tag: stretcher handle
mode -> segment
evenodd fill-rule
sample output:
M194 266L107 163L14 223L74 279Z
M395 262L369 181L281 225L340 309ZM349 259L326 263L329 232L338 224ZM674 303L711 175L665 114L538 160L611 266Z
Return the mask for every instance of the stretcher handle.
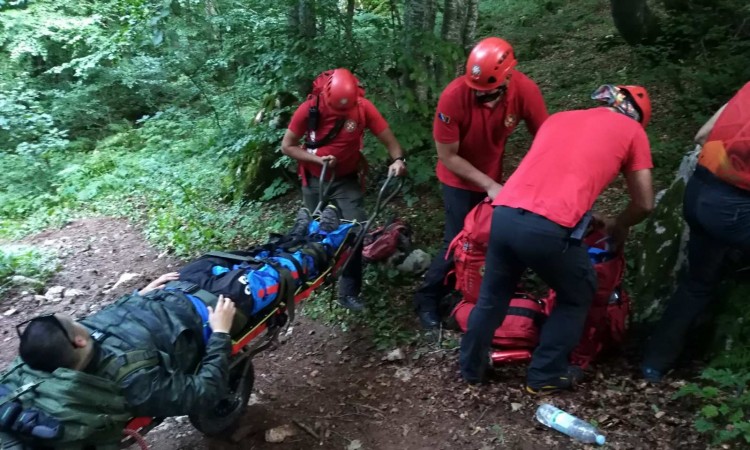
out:
M367 228L371 225L380 212L381 209L391 202L394 197L400 192L404 184L404 177L397 177L400 179L390 194L386 195L385 194L388 190L389 185L391 184L395 175L389 171L387 177L380 190L372 213L367 222Z
M338 271L340 273L344 273L343 272L349 264L354 254L361 245L371 225L373 224L381 209L391 201L400 191L404 184L404 177L400 177L395 189L389 194L383 198L394 177L393 173L389 171L388 176L380 190L374 209L367 221L362 224L354 243L351 248L353 249L349 254L345 262L340 267Z
M329 165L329 160L324 160L319 180L318 192L319 190L319 201L315 209L312 213L313 216L321 212L323 208L323 204L325 199L327 199L328 193L335 179L335 170L331 175L330 180L326 183L326 175L328 171Z

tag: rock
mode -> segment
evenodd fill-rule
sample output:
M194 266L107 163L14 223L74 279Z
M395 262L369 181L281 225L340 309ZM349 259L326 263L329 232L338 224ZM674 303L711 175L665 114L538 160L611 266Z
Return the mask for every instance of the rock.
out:
M403 351L399 348L397 348L388 353L385 359L388 361L396 361L403 360L405 357Z
M396 370L395 377L400 380L404 382L406 382L410 381L413 377L413 373L409 368L403 367L401 367Z
M17 286L27 287L35 289L40 289L44 287L44 283L40 280L24 276L19 275L15 275L10 278L11 283Z
M511 402L511 406L512 412L515 412L521 409L523 405L520 403L514 403L516 402L512 403Z
M67 299L71 299L79 297L84 295L85 294L81 291L76 289L70 288L72 289L66 289L63 295L63 297Z
M8 317L17 313L17 309L15 308L11 308L3 313L4 316Z
M63 294L66 288L62 286L54 286L47 291L44 295L47 301L55 302L59 302L62 298Z
M46 297L43 295L35 295L33 298L33 299L41 304L47 301L47 297Z
M347 450L360 450L363 448L362 445L361 441L357 440L352 440L347 447Z
M396 267L401 272L417 274L424 272L429 268L432 259L430 255L420 249L416 249L410 253L403 262Z
M283 442L286 438L291 437L297 434L296 429L291 425L287 424L278 427L266 430L265 434L265 438L266 442L273 443L279 443Z
M143 277L143 275L138 273L130 273L126 272L121 275L118 280L110 289L110 290L114 290L115 289L119 286L121 285Z

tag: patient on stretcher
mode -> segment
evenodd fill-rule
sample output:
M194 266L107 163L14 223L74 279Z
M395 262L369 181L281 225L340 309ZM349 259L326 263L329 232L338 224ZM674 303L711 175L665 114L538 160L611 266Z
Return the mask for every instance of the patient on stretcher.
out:
M232 341L230 333L236 315L251 316L274 307L287 291L301 287L332 265L353 224L341 223L336 208L326 207L318 220L313 220L307 210L300 211L291 234L274 238L268 244L243 252L211 254L185 266L179 273L166 274L143 289L124 296L100 311L78 321L65 314L45 314L16 326L20 338L19 357L0 377L0 445L9 435L31 439L50 439L58 443L71 439L78 441L86 429L65 426L70 417L93 419L114 413L110 406L118 404L113 393L108 409L99 400L101 383L90 384L91 376L113 383L121 394L126 411L117 417L164 417L190 414L202 408L210 408L227 395ZM66 391L80 392L82 396L68 404L61 393L53 395L61 402L59 411L44 409L46 392L56 392L57 386ZM45 381L46 391L24 391L20 387L38 384L41 379ZM88 405L85 399L95 399ZM71 437L73 429L79 434Z
M166 288L179 287L192 296L197 287L214 295L224 295L232 298L244 316L254 316L278 300L279 296L292 296L297 289L318 276L333 264L335 255L344 242L353 224L349 223L342 224L335 207L329 206L322 211L320 220L312 220L307 209L303 207L298 213L294 227L289 234L271 239L270 243L242 252L212 252L179 270L181 283L169 283Z

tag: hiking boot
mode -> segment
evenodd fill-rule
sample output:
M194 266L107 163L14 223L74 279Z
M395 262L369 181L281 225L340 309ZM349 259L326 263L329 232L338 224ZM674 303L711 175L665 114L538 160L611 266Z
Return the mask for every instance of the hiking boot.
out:
M553 394L568 390L573 390L573 382L566 376L562 376L558 378L551 380L543 384L537 385L533 385L527 384L525 388L527 393L533 395L541 396Z
M340 225L341 217L338 208L332 205L328 205L322 210L320 218L320 231L327 233L335 231Z
M436 311L425 310L421 310L417 312L420 324L423 329L429 330L438 329L440 326L440 318Z
M294 224L291 230L290 235L297 238L301 238L306 237L309 231L309 226L312 220L311 212L305 207L301 207L298 211L295 218Z
M365 309L365 305L358 296L354 295L345 295L347 296L342 296L338 298L339 305L345 308L355 312L360 312Z
M643 366L641 369L644 380L649 383L656 384L662 383L664 375L661 371L648 367Z
M570 365L567 374L540 384L532 383L526 385L525 389L529 394L542 396L556 393L567 390L572 390L578 383L582 381L585 375L582 367Z

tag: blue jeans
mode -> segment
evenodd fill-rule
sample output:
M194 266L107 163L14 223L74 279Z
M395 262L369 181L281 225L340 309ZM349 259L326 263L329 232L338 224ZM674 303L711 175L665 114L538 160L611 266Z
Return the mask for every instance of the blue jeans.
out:
M494 333L503 321L522 274L527 268L531 269L557 293L557 304L542 328L539 345L534 352L527 373L528 385L537 386L567 374L569 354L580 340L586 318L596 290L596 275L584 245L569 241L570 229L561 226L541 216L519 209L499 206L494 209L485 272L478 301L470 315L466 333L461 341L460 364L462 376L469 382L480 382L488 362L488 355Z
M738 249L745 252L750 252L750 192L732 186L720 180L702 166L698 166L694 175L687 184L682 211L690 228L688 247L688 269L680 281L677 288L646 347L643 365L661 372L671 369L682 351L684 341L694 322L706 309L713 299L715 290L721 279L726 256L731 249Z

